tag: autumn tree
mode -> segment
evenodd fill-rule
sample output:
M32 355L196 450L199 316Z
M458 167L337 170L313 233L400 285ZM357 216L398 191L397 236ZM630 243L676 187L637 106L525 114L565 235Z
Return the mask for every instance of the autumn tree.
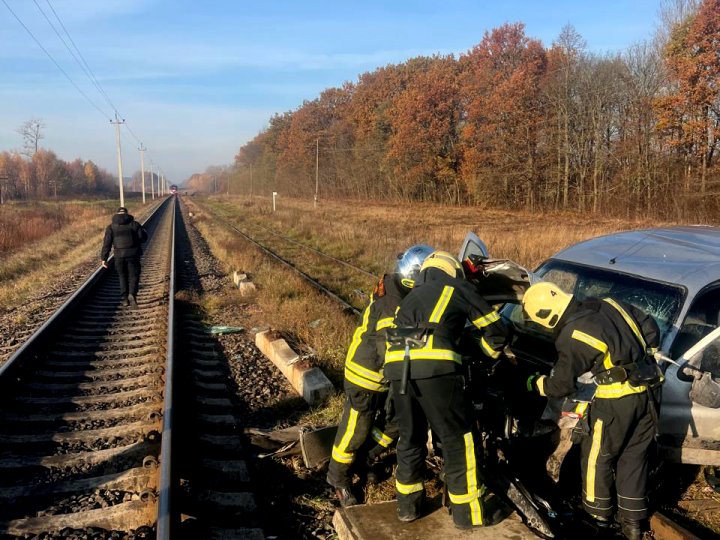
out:
M658 116L658 129L668 135L667 142L679 152L684 162L685 193L689 194L694 189L693 183L697 182L697 189L702 197L706 192L708 171L712 164L720 139L720 51L720 0L703 0L696 12L690 15L675 27L665 48L665 65L676 87L656 101Z
M541 166L538 157L538 147L543 108L539 84L546 68L547 58L541 42L526 37L522 23L504 25L485 34L481 42L460 60L463 73L462 93L464 104L462 134L463 159L462 172L469 189L474 192L477 200L492 204L522 203L529 208L534 208Z
M459 160L458 127L461 113L457 63L453 57L437 57L428 65L426 70L418 73L408 83L404 91L397 95L388 111L391 122L391 132L387 146L387 159L392 168L399 192L407 199L416 199L460 202L462 191L459 180Z
M99 179L99 173L98 168L92 161L88 161L84 163L83 173L85 181L85 186L87 190L91 192L95 191L98 185Z

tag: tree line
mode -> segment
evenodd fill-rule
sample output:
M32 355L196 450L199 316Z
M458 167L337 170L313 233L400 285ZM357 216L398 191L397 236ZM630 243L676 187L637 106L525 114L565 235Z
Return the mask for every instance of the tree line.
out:
M263 193L274 191L305 197L314 195L317 176L321 197L385 198L401 201L426 201L526 209L533 211L570 209L630 217L644 212L658 218L707 219L719 210L720 174L716 156L720 133L720 0L679 0L666 5L656 38L615 54L591 53L573 26L566 26L549 47L526 35L523 23L506 24L485 33L480 43L462 55L419 57L360 75L357 81L328 89L294 110L272 116L266 129L240 148L232 168L210 176L221 179L220 192L230 183L232 191Z
M0 152L0 191L3 201L14 199L40 199L52 197L60 197L83 194L110 193L117 190L116 183L111 174L91 161L84 161L78 158L70 162L59 159L54 152L40 148L27 158L16 152Z

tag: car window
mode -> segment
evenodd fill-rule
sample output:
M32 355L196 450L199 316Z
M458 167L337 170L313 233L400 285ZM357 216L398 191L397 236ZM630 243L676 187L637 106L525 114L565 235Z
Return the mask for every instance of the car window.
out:
M566 292L574 295L575 299L582 300L593 297L600 298L608 297L634 305L651 315L656 321L663 335L668 332L677 316L683 296L683 290L678 287L606 270L552 260L539 268L535 273L544 280L555 283ZM502 313L519 328L547 334L539 325L529 324L523 320L521 309L517 306L507 306Z
M670 350L672 358L677 358L718 326L720 315L720 282L708 290L698 294L693 301L674 341Z

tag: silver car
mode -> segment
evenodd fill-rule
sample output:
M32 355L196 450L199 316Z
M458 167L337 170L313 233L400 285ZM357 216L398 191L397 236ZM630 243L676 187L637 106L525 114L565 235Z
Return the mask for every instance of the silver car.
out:
M545 261L531 274L509 264L497 271L509 277L509 295L504 299L517 301L523 292L523 283L539 279L553 282L580 300L589 297L611 297L635 305L653 316L662 331L662 351L682 366L663 361L666 380L663 388L660 421L660 442L667 459L690 464L720 465L720 386L714 377L720 377L720 227L689 226L631 231L612 234L583 241L561 251ZM517 330L513 347L520 358L551 368L556 356L550 335L524 321L519 306L511 303L502 310L503 315ZM486 246L471 232L464 242L460 255L462 260L470 254L488 255Z

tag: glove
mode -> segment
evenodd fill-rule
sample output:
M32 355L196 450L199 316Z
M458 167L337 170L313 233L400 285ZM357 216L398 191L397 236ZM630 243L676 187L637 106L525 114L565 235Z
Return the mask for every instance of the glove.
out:
M529 376L526 382L526 388L528 392L532 392L537 390L536 383L537 380L540 376L539 372L537 372Z

